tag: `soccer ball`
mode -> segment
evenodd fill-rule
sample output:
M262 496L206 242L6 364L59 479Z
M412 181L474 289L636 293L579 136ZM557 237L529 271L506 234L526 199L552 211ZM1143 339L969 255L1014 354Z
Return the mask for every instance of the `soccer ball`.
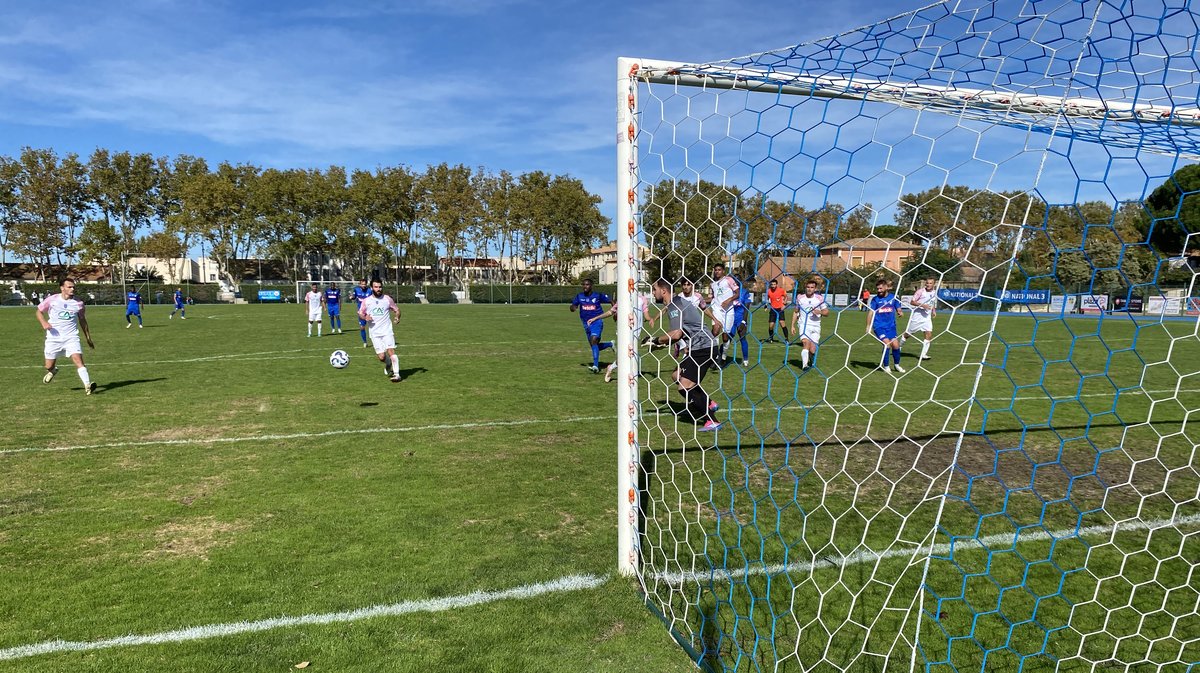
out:
M339 369L344 368L348 365L350 359L347 352L339 349L334 351L329 357L329 361L332 366Z

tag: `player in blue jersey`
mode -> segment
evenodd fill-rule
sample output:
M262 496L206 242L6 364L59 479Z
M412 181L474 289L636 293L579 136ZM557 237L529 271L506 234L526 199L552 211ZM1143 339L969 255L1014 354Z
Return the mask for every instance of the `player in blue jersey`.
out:
M140 293L134 290L127 291L127 308L125 316L127 321L127 329L132 327L131 316L137 316L139 329L143 328L143 320L141 314L141 309L142 297Z
M868 303L869 316L866 332L875 336L884 346L883 357L880 369L887 370L888 354L890 349L893 362L892 371L903 374L905 370L900 366L901 348L897 333L897 318L902 312L902 303L890 290L890 284L885 280L881 279L876 282L876 293Z
M748 309L751 299L750 293L739 279L733 278L738 286L738 300L734 307L733 313L734 329L740 340L743 367L748 368L750 363L748 358L749 346L747 337L748 327Z
M341 298L341 291L330 280L330 284L324 293L324 301L331 325L331 334L342 334L340 314Z
M177 288L173 295L174 307L168 319L173 319L176 312L181 312L181 319L186 319L186 313L183 293L181 288Z
M354 298L356 305L356 314L360 312L357 310L361 308L363 300L372 295L372 291L369 286L366 278L359 279L359 285L353 289ZM362 341L362 345L364 348L368 346L367 333L367 323L359 315L360 334Z
M591 279L584 279L582 286L582 291L575 296L570 306L571 312L579 312L586 336L591 348L593 361L590 370L594 373L599 373L599 354L601 350L613 348L612 342L601 342L604 320L595 320L589 324L589 320L602 315L605 311L601 304L613 304L606 294L593 292L593 283Z

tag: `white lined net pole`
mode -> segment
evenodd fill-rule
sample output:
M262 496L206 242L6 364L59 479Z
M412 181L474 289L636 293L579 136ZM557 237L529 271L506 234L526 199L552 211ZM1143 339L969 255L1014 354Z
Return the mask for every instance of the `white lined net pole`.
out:
M637 179L636 81L634 77L638 67L633 59L619 58L617 68L617 206L616 215L617 237L617 338L616 359L618 366L617 417L618 517L618 573L627 576L635 576L639 564L638 497L639 455L637 437L637 385L638 381L635 303L638 298L637 282L639 261L635 254Z

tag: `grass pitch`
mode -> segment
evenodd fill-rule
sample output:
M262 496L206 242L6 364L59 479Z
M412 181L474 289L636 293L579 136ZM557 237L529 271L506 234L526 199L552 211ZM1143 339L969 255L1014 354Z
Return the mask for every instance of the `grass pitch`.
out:
M567 307L405 306L397 332L404 383L390 383L350 319L343 335L306 338L301 306L189 306L187 320L166 320L170 307L148 306L145 329L126 329L120 308L94 307L87 312L98 349L84 354L99 393L88 398L69 362L50 386L40 383L41 334L30 308L0 310L0 368L9 420L0 444L0 629L0 650L57 640L90 641L255 620L313 615L525 587L580 574L609 579L597 587L338 624L299 626L194 641L45 654L0 662L5 671L270 671L310 660L310 670L685 671L693 669L628 581L612 578L616 555L614 389L579 366L591 356ZM326 359L336 347L351 353L349 368L334 371Z
M610 578L615 556L614 389L581 367L591 360L575 317L563 306L406 306L397 334L405 382L390 384L350 323L344 335L306 338L301 306L196 306L186 322L166 320L167 308L149 307L146 329L125 329L119 308L88 309L99 350L85 353L100 394L89 398L69 365L50 386L40 384L41 334L28 309L0 311L0 377L11 391L8 430L0 441L0 651L61 639L82 642L284 617L321 616L384 604L400 614L324 625L296 625L207 639L25 656L0 663L15 670L280 670L310 660L314 670L683 671L693 668L627 581ZM800 372L797 347L753 342L749 367L733 366L706 379L725 425L714 437L672 414L671 363L661 352L642 357L645 579L653 602L678 634L716 669L843 670L907 670L914 645L935 670L1083 668L1096 661L1129 668L1197 658L1195 604L1200 582L1188 569L1200 553L1195 524L1052 541L1037 533L1126 521L1179 520L1200 512L1190 416L1200 407L1195 322L1142 325L1119 319L1036 322L1028 317L960 315L939 319L932 360L899 376L874 370L880 349L863 335L866 314L831 315L816 369ZM349 351L352 364L339 372L326 362L335 347ZM587 587L543 585L567 576L599 577ZM464 595L513 589L544 592L529 598ZM937 545L923 593L924 546ZM766 322L756 313L754 334L765 338Z

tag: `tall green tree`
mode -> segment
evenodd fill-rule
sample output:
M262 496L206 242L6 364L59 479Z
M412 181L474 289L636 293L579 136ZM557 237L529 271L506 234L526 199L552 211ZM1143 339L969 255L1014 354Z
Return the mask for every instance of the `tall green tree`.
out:
M348 208L349 222L346 228L347 235L336 241L340 257L347 259L354 257L360 260L361 270L355 274L364 277L368 269L378 266L392 256L397 258L397 282L401 268L409 266L408 248L415 243L418 205L416 190L417 177L407 166L377 167L374 171L356 170L351 173L348 194Z
M430 167L418 178L416 190L419 195L418 208L419 217L430 235L442 245L448 258L452 260L463 253L469 228L481 217L481 209L472 170L463 165L451 166L445 163ZM462 285L464 281L454 271L454 265L451 261L446 270L452 280Z
M215 171L198 174L186 180L180 190L181 216L190 222L199 223L199 239L208 246L207 254L217 266L217 273L224 283L234 289L239 288L246 262L245 257L262 239L260 215L255 209L253 193L259 174L258 167L245 164L235 165L222 161Z
M592 246L604 240L611 222L600 210L601 197L587 191L581 180L565 175L557 175L551 180L548 191L549 239L548 254L552 254L559 263L559 269L563 274L576 261L586 256Z
M193 244L199 237L205 223L192 217L195 213L185 210L183 202L183 193L186 185L208 174L208 165L204 159L187 155L178 155L173 161L163 156L157 160L159 177L158 197L155 202L155 212L165 231L178 238L183 249L188 252Z
M124 151L111 154L106 149L97 149L90 158L87 166L92 197L105 218L114 223L123 238L123 252L130 252L139 231L149 225L151 219L155 214L159 181L159 164L151 154L134 154Z
M0 264L6 264L9 245L9 240L13 225L17 222L19 212L18 208L19 184L21 173L21 164L9 157L0 156Z
M738 189L702 180L697 183L680 180L665 180L656 184L647 186L641 203L643 228L652 257L650 272L652 276L673 279L684 273L696 280L709 272L711 264L726 257L725 245L738 229Z
M1144 237L1165 256L1177 256L1185 254L1190 235L1200 233L1200 164L1190 164L1179 169L1161 185L1151 192L1145 202L1148 212L1146 217L1138 218L1137 225Z
M59 170L59 159L52 149L35 149L27 147L22 150L19 160L20 172L17 180L16 219L10 227L10 244L14 252L33 261L38 269L40 278L45 279L46 271L54 258L61 258L67 243L67 225L63 216L63 184Z

